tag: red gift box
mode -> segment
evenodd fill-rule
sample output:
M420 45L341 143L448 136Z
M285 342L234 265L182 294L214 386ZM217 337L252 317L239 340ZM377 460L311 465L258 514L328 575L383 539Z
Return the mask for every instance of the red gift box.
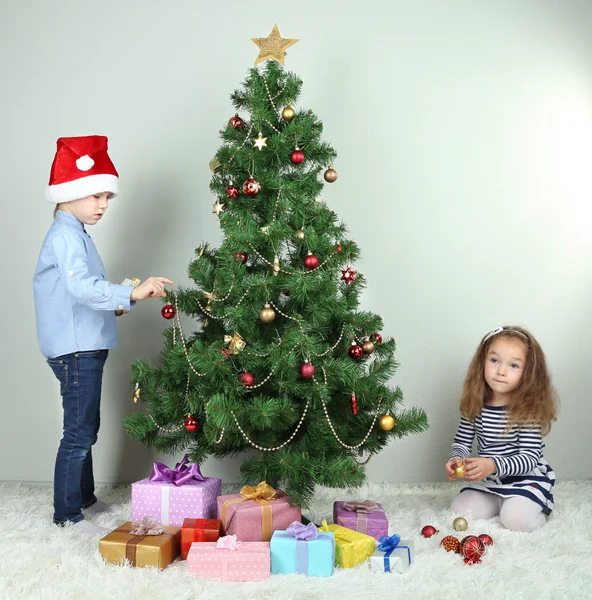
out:
M219 538L221 534L221 521L214 519L192 518L185 518L181 530L181 559L185 560L189 552L192 542L216 542Z

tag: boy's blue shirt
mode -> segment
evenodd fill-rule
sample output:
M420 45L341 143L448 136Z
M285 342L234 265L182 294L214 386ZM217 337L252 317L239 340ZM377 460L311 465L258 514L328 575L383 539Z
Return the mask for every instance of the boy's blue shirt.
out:
M37 334L40 350L48 359L74 352L116 348L118 343L115 310L129 310L135 303L130 301L132 288L107 281L105 267L94 243L79 220L69 213L59 210L44 240L39 256L33 281Z

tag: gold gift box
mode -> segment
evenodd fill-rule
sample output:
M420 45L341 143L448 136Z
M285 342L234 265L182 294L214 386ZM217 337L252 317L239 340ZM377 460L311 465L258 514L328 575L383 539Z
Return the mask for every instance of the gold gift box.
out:
M164 533L160 535L154 535L136 536L131 533L133 523L127 522L120 527L111 532L99 541L99 549L100 553L106 561L117 564L123 563L124 559L128 559L132 566L142 567L153 566L164 568L180 555L180 547L181 527L164 526Z
M323 520L322 525L318 531L334 532L336 544L336 565L346 568L350 568L365 561L374 553L376 545L376 540L372 537L367 535L336 524L328 525L326 520Z

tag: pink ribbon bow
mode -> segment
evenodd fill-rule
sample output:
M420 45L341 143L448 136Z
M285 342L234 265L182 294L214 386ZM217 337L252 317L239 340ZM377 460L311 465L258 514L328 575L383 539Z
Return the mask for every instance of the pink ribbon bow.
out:
M227 535L229 536L220 537L217 542L217 549L225 549L233 551L239 550L241 548L242 542L237 540L236 535Z
M150 516L146 516L140 521L136 521L132 522L132 529L130 533L137 536L156 535L160 535L164 533L164 528L154 517Z
M350 511L358 513L367 514L381 510L377 503L367 500L363 502L344 502L343 507L344 510Z

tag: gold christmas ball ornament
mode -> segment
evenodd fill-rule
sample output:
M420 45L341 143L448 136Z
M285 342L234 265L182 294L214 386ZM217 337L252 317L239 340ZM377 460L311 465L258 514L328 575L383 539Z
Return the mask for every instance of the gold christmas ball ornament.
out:
M462 462L458 465L453 468L454 474L457 479L461 479L465 478L467 470L464 461L460 461Z
M305 233L303 229L299 229L294 231L294 237L299 240L304 240L305 236Z
M368 355L373 353L375 349L373 342L368 339L364 341L362 345L363 353Z
M270 323L275 319L276 315L275 311L274 311L269 304L265 304L264 308L261 310L260 315L260 319L265 323Z
M379 420L379 424L382 429L386 431L389 431L393 429L395 425L395 421L393 417L392 416L387 414L388 415L383 415Z
M289 106L287 106L283 109L282 113L282 117L284 120L289 122L293 120L296 114L293 108Z
M220 161L217 159L212 159L209 163L209 167L212 172L214 173L218 173L222 169L222 165Z
M468 526L468 523L466 519L462 517L459 517L453 520L453 529L456 531L463 531L467 530Z
M333 164L325 171L324 176L324 178L328 183L332 183L336 181L338 177L337 171L333 168Z
M133 402L136 403L138 402L140 398L141 392L139 385L139 383L136 383L135 385L133 397Z

